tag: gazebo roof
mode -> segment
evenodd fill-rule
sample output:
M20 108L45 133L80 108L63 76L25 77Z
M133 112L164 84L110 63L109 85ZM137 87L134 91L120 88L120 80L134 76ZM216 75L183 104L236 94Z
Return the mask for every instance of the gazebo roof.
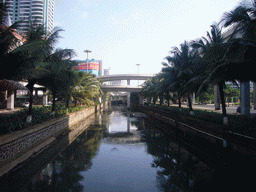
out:
M13 91L14 90L27 90L29 89L20 83L12 80L2 79L4 80L0 80L0 90L4 91L5 90Z

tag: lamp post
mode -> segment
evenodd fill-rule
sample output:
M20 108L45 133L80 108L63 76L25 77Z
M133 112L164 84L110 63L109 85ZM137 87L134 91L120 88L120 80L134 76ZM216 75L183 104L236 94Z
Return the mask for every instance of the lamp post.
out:
M139 66L142 64L136 64L138 67L138 75L139 73ZM139 85L139 79L138 81L138 87Z
M88 72L88 53L89 53L93 52L89 50L86 50L83 52L87 53L87 74Z

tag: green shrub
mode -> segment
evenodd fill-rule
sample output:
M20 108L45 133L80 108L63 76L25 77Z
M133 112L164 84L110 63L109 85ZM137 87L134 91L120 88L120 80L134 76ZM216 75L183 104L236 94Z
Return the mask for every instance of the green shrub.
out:
M32 120L31 124L26 123L27 116L28 112L28 108L17 112L13 114L0 114L0 134L3 134L18 130L23 129L29 126L30 125L41 123L49 119L58 117L69 114L70 113L75 112L88 107L89 106L79 106L75 107L71 105L68 109L68 112L66 109L65 105L56 105L55 112L53 116L52 113L52 106L34 107L32 109Z
M189 115L189 109L187 108L182 108L171 106L172 107L156 105L151 104L151 107L154 107L159 108L166 111L172 112L176 115L180 115L187 116L204 121L216 124L220 126L222 126L223 129L232 131L236 132L245 133L245 132L250 133L256 133L256 118L252 118L247 116L242 115L230 114L227 115L229 123L229 125L227 126L223 126L223 115L219 113L212 111L202 110L198 109L194 109L194 116Z

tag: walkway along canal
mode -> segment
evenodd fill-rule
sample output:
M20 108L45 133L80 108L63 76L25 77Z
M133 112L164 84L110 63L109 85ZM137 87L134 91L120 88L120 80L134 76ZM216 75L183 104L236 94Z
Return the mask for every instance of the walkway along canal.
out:
M65 139L58 139L53 145L36 156L32 157L7 174L0 178L0 187L1 191L39 192L42 191L85 191L83 192L98 191L146 192L167 191L235 191L254 191L255 167L238 159L231 159L232 161L223 161L219 158L214 158L204 151L200 150L197 145L183 141L170 132L162 131L167 128L175 130L175 127L157 120L137 111L126 111L123 107L118 107L101 114L97 114L90 127L84 130L71 144L67 143ZM208 146L210 150L214 148L209 145Z

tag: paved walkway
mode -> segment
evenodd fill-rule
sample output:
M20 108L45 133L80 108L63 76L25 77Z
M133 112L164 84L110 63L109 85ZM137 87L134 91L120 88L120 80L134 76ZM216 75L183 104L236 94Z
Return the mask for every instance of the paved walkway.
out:
M213 111L215 112L222 113L222 112L221 108L220 110L215 110L214 104L210 104L204 105L194 104L193 107L193 109L197 109ZM0 109L0 114L9 114L17 112L17 111L25 109L26 108L19 107L15 107L15 109L14 110ZM230 114L240 114L236 112L237 106L235 105L232 106L230 106L225 109L227 109L227 113ZM255 110L252 108L250 112L251 112L251 116L256 116L256 110ZM188 108L188 106L186 104L182 104L183 109L184 108ZM170 106L174 106L178 107L178 104L173 104Z
M19 107L15 107L14 110L7 110L6 108L4 109L0 109L0 113L1 115L4 114L11 114L24 109L26 108Z
M222 109L218 110L215 110L214 104L201 105L199 104L195 104L191 107L193 107L193 109L197 109L206 110L212 111L220 113L222 113ZM241 114L236 112L237 108L237 106L235 105L231 105L228 107L226 107L227 113L230 114ZM255 111L252 107L250 111L250 112L252 116L256 116L256 109ZM182 104L183 109L184 108L188 108L189 107L185 104ZM178 108L178 104L173 104L170 106L177 106Z

